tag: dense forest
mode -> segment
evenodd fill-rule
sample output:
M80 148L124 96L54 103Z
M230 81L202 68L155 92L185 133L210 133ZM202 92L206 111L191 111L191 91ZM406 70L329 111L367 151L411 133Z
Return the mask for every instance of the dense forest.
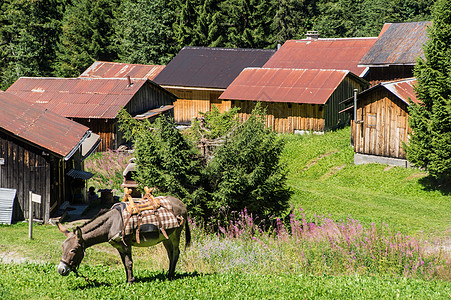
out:
M282 43L286 40L303 38L307 30L319 30L321 37L343 37L376 36L385 22L403 22L429 20L434 0L226 0L39 0L1 0L0 31L0 89L5 89L21 76L55 76L70 77L77 76L95 60L116 61L146 64L166 64L184 46L238 47L245 48L275 48L278 42Z

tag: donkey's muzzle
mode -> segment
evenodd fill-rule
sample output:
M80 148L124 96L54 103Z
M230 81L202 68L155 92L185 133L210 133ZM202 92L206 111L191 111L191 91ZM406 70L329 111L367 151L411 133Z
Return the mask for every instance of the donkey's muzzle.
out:
M65 263L61 262L60 263L58 266L57 270L59 274L63 276L67 276L70 272L71 271L70 269Z

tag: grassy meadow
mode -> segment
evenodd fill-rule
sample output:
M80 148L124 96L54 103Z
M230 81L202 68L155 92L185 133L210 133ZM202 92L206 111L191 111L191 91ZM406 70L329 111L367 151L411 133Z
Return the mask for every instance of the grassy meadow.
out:
M162 299L178 297L184 299L448 299L451 295L451 206L449 190L432 186L424 171L375 164L359 166L353 165L353 151L349 144L350 129L345 129L320 135L284 135L286 146L282 158L288 168L288 182L293 191L291 212L270 231L261 231L252 216L243 211L226 227L220 227L221 235L207 233L205 226L191 222L193 245L181 254L175 280L164 280L168 264L165 251L161 245L150 248L134 248L134 269L137 282L132 286L125 284L125 272L115 249L107 244L100 244L87 249L79 271L90 280L70 275L64 278L55 271L61 255L61 244L65 237L52 225L34 225L34 240L28 240L28 225L23 223L0 227L0 299L70 299L74 297L98 299ZM91 165L100 167L99 173L117 174L114 168L121 168L122 164L104 166L107 161L115 161L113 152L92 158ZM95 185L109 184L118 181L102 174L106 178Z

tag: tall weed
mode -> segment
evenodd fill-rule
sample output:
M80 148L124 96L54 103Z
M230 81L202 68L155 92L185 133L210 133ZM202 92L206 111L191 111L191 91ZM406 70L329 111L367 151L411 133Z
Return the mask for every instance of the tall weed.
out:
M220 227L220 234L201 234L183 259L184 262L189 261L198 263L205 272L226 272L230 271L261 274L284 273L291 272L318 275L341 275L345 274L374 275L383 274L413 278L450 280L451 257L440 249L438 245L392 231L387 224L372 224L368 227L362 226L359 221L351 218L341 221L336 221L324 216L317 216L313 219L307 220L303 209L291 214L286 226L280 219L271 230L263 231L260 224L256 224L252 215L245 211L238 214L238 218L224 227ZM196 232L205 230L208 225L202 226L192 223Z

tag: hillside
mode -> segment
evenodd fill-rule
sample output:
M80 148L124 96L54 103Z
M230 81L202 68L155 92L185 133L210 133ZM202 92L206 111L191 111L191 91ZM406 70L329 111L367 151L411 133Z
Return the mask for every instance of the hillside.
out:
M374 164L364 165L353 165L353 150L350 144L350 127L321 135L288 135L284 136L287 142L283 156L289 170L288 177L289 184L293 190L292 203L295 209L301 208L305 210L308 217L312 218L316 215L330 216L337 220L344 219L349 216L367 225L372 223L379 224L385 223L396 230L415 235L423 233L441 236L449 234L451 221L451 203L448 189L440 189L431 185L426 173L421 170Z

